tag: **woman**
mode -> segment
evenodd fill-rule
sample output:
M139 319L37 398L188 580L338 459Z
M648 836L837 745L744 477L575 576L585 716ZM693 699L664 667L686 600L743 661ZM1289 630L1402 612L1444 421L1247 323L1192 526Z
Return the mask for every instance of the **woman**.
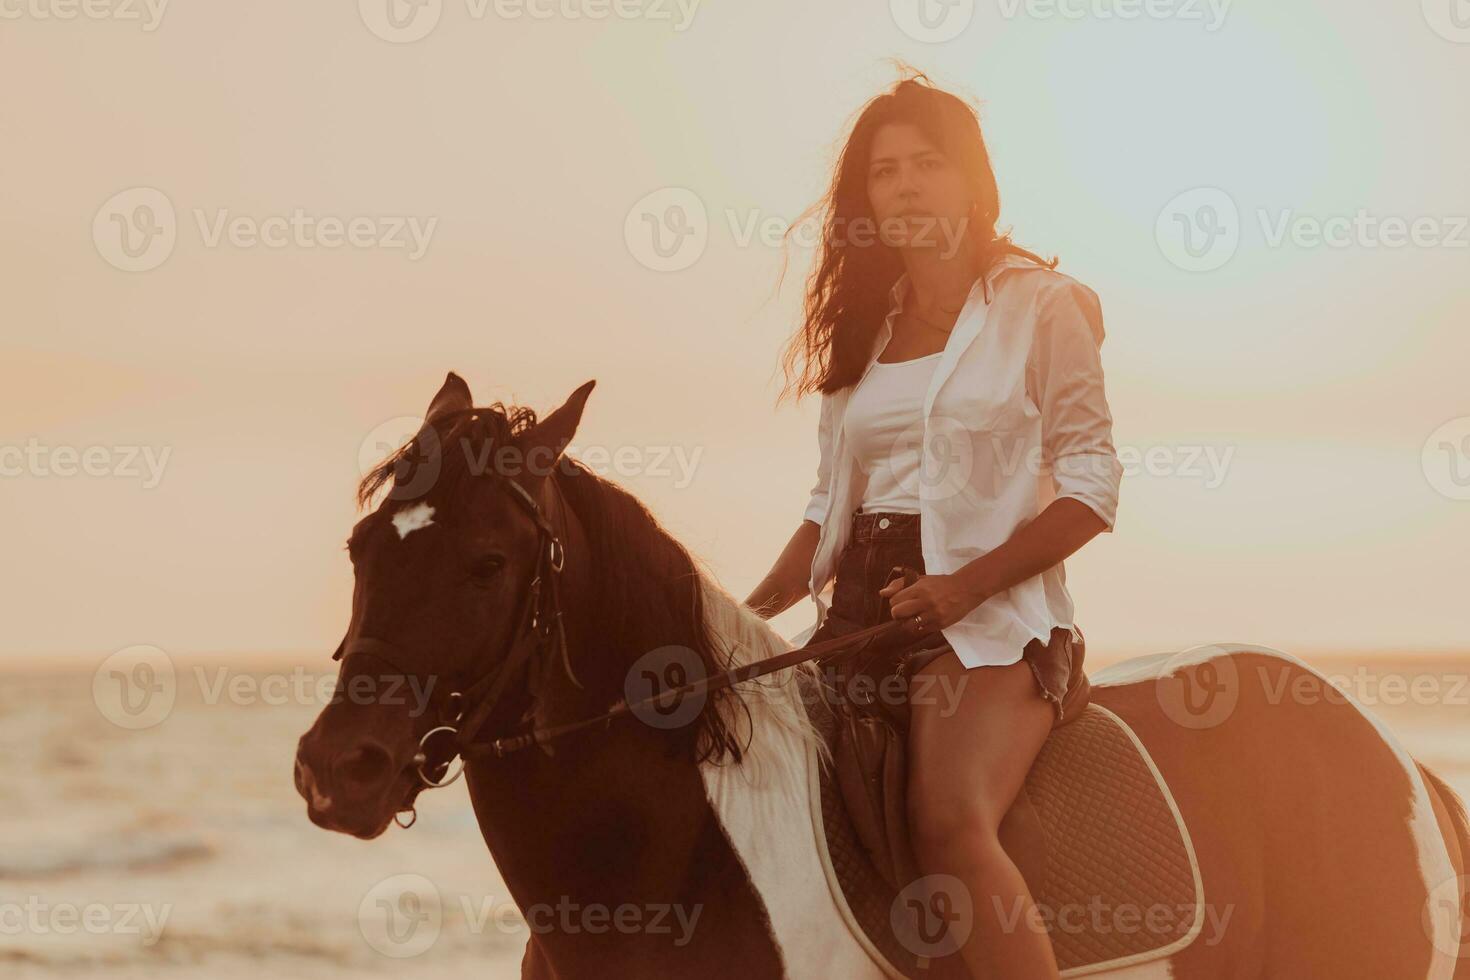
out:
M1056 958L1025 881L997 841L998 827L1050 730L1086 704L1087 682L1061 561L1114 523L1121 470L1113 445L1099 352L1104 329L1095 293L996 232L998 191L974 109L919 77L904 80L865 107L845 145L828 197L823 250L810 282L804 327L793 340L786 363L805 357L798 393L822 392L818 477L801 525L747 603L769 618L809 593L819 609L814 642L893 618L912 617L918 629L941 632L949 649L925 668L959 692L956 699L912 705L908 805L915 855L924 874L958 877L975 916L961 954L973 976L1056 978ZM911 585L889 577L896 565L924 573ZM819 594L836 574L830 612Z

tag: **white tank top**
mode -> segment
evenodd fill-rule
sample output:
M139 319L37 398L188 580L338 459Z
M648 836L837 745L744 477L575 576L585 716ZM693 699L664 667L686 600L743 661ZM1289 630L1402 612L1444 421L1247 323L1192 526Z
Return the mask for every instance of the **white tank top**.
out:
M866 487L861 497L861 510L919 514L920 452L923 436L922 405L942 350L922 357L890 363L877 362L850 395L843 424L860 470L866 475Z

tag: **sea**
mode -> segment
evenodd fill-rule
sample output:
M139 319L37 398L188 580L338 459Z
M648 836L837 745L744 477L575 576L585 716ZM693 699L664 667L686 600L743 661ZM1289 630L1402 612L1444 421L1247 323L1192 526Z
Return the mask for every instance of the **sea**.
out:
M203 658L175 664L169 708L144 718L118 714L106 665L81 660L0 667L0 976L14 980L90 977L136 980L377 977L497 979L518 977L528 932L480 836L463 784L421 795L417 824L364 842L311 825L292 779L296 741L320 710L333 673L284 658ZM1311 662L1381 718L1411 752L1470 797L1470 656L1326 655Z

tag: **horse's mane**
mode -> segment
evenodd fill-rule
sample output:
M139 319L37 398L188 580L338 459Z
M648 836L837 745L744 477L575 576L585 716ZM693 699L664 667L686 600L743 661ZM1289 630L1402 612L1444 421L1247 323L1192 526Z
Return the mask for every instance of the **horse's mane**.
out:
M819 669L808 663L740 684L738 697L744 709L740 716L728 711L725 724L737 729L742 721L751 725L747 740L748 750L743 770L755 779L789 780L805 773L805 752L812 747L823 762L830 764L830 750L814 726L805 705L815 694L814 686L802 687L802 676L815 683ZM706 604L714 633L729 647L729 656L736 666L768 659L792 650L792 645L752 609L725 590L710 573L702 572ZM805 785L789 784L785 788L798 795L805 792Z
M702 562L671 535L638 498L570 456L562 458L550 475L584 529L592 552L587 558L596 572L591 596L576 596L566 613L590 624L587 634L598 639L595 659L573 663L578 675L598 689L620 697L625 673L639 657L662 646L681 645L696 652L709 675L784 652L791 646L761 618L719 586ZM752 762L751 770L773 767L778 774L803 771L793 753L819 741L803 707L793 669L712 694L695 724L669 732L678 749L699 763ZM537 422L533 409L498 403L425 426L434 430L440 447L461 447L463 452L442 452L433 493L452 500L465 490L469 479L507 479L496 472L477 473L470 460L493 458L493 448L518 442ZM417 436L368 472L358 486L358 504L365 507L385 484L413 479L409 471L422 452Z

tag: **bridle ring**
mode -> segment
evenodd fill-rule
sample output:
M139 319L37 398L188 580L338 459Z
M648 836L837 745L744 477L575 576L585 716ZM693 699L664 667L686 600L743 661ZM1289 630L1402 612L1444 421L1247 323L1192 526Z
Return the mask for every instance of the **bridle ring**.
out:
M442 733L458 734L458 729L449 725L442 725L431 729L422 736L419 742L419 750L413 758L415 769L422 782L429 788L439 788L447 786L455 782L464 772L464 759L460 757L458 768L453 771L453 775L449 775L437 781L430 778L424 771L424 767L427 762L427 754L425 748L430 739L437 734ZM449 764L453 766L453 758Z

